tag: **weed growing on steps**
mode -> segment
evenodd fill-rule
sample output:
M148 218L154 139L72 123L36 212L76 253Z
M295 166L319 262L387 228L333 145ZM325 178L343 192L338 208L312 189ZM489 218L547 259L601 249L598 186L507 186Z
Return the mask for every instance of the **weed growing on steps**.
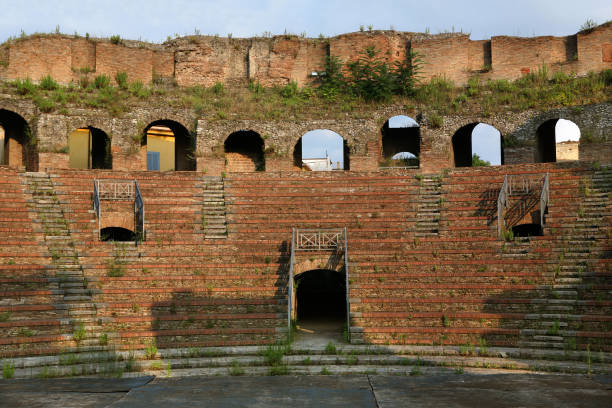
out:
M234 360L232 363L232 365L229 371L229 374L232 376L241 376L245 374L245 370L241 367L238 361Z
M9 361L5 361L2 365L2 375L3 379L10 379L14 377L15 369L15 367L13 363Z
M74 329L73 334L73 338L77 345L77 347L84 338L85 338L86 332L85 328L83 323L79 323Z
M335 355L337 354L337 350L336 345L332 342L330 340L326 346L324 352L329 355Z
M145 348L145 355L148 360L152 359L156 357L158 350L156 346L156 343L154 339L151 339Z

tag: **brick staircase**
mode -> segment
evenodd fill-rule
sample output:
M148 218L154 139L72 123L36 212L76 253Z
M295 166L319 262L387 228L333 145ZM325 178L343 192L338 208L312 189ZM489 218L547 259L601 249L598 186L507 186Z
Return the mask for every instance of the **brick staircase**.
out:
M440 209L442 201L441 190L442 175L425 175L420 177L419 184L418 209L415 231L415 237L437 236L439 232L440 218Z
M93 293L97 290L89 287L90 283L84 274L83 269L79 262L79 256L73 240L62 208L49 175L45 173L25 173L23 179L26 191L26 196L30 198L31 209L34 214L33 224L39 224L42 229L45 242L51 256L51 263L47 268L48 279L63 297L60 306L66 310L66 323L69 331L65 335L66 339L74 341L78 346L89 346L98 344L98 336L101 331L101 327L97 320L97 307L93 302Z
M223 179L215 177L205 176L203 180L202 218L202 226L205 239L227 239L226 215L224 186Z

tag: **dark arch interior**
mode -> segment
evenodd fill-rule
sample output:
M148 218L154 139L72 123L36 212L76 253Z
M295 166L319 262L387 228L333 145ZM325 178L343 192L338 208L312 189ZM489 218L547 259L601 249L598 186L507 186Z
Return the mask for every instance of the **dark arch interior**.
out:
M91 134L92 145L91 146L91 164L93 169L112 169L112 162L111 143L110 139L106 133L99 129L91 127L89 127Z
M344 273L323 269L318 269L305 272L295 277L296 289L296 299L297 315L298 321L303 320L340 320L346 318L346 285Z
M195 139L185 127L179 123L171 120L160 120L151 123L145 128L142 140L142 145L147 145L147 134L150 128L154 126L163 126L170 129L174 137L174 148L175 166L174 170L179 171L196 171L195 150Z
M556 162L556 146L555 129L558 119L552 119L543 123L536 131L536 142L537 146L536 155L536 162L546 163L547 162Z
M294 166L297 167L302 168L302 137L300 137L295 146L293 152ZM343 161L344 165L343 170L350 170L350 148L345 140L342 137L343 145Z
M472 139L472 133L474 129L479 123L472 123L461 128L453 135L452 140L453 154L455 167L471 167L472 165L473 148ZM501 164L504 165L503 139L500 133L500 141Z
M136 236L134 232L128 229L123 228L119 227L109 227L103 228L100 232L100 241L136 241Z
M229 135L224 144L224 149L225 153L237 153L245 159L251 162L255 171L265 171L264 142L257 132L244 130L235 132Z
M528 224L524 224L516 225L512 227L512 231L514 236L522 237L535 236L543 236L543 230L541 224L531 223Z
M0 109L0 125L4 130L4 138L3 143L4 145L2 157L0 157L0 164L7 164L15 167L24 166L30 171L37 170L38 166L37 146L30 142L30 129L26 121L18 114L4 109ZM13 145L12 149L9 147Z
M416 126L409 127L391 128L389 126L389 120L383 126L381 130L382 136L382 150L383 158L387 161L391 160L396 153L407 152L412 153L417 159L404 159L401 164L412 166L419 166L420 144L421 140L420 131L420 127Z

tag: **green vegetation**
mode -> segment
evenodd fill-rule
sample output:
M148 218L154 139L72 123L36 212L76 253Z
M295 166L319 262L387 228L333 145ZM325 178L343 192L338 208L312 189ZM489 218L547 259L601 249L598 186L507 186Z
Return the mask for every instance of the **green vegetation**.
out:
M156 357L158 350L156 346L156 343L154 339L151 339L145 348L145 355L148 360L152 359Z
M491 163L488 161L481 159L478 154L474 153L472 157L472 167L480 167L491 166Z
M14 377L15 369L15 368L14 364L9 361L5 362L3 362L2 367L2 375L3 379L10 379Z
M217 83L208 88L203 86L181 87L162 81L155 81L148 85L138 81L130 82L126 72L117 73L114 78L117 85L111 85L109 76L101 75L91 78L89 72L80 73L79 81L63 87L50 77L43 78L38 86L30 78L0 83L0 92L19 95L32 100L44 112L64 111L71 107L105 109L113 116L119 116L133 108L145 106L193 109L197 115L217 120L238 117L245 119L268 120L323 118L369 118L377 107L389 104L406 107L409 111L424 110L430 127L442 127L444 115L459 114L488 116L495 113L572 106L609 101L612 95L612 69L582 77L558 72L551 76L546 66L515 81L471 79L467 86L457 86L447 78L437 77L427 82L419 82L420 58L412 54L403 64L390 64L373 48L367 48L356 61L345 65L339 60L331 58L326 62L325 73L315 86L299 87L294 81L284 86L264 87L258 82L229 86ZM506 146L519 141L505 140Z
M81 341L85 338L86 332L85 328L83 323L79 323L74 329L73 334L73 338L75 342L79 345Z

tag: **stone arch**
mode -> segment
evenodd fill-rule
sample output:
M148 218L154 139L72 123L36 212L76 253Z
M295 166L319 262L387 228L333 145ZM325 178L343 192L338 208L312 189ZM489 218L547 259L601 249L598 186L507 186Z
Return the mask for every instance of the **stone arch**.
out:
M420 127L417 121L410 117L405 115L396 115L391 117L386 121L381 129L381 139L383 164L386 166L398 167L419 166L419 161L421 140Z
M9 110L4 109L0 109L0 125L3 129L3 136L2 141L3 145L2 152L2 157L0 157L0 164L5 164L11 167L17 167L24 166L28 171L37 170L38 166L38 160L37 147L28 122L19 114Z
M112 169L112 162L111 141L107 133L98 128L88 126L79 128L71 132L68 138L69 160L70 168L95 169Z
M185 126L176 121L163 119L154 121L145 127L142 139L142 145L146 147L147 155L147 170L175 171L194 171L196 167L194 154L195 150L195 140Z
M456 131L452 137L452 142L453 162L455 167L471 167L476 154L482 160L489 161L491 165L504 165L503 142L503 137L500 131L493 126L483 122L474 122L463 126Z
M350 148L345 138L338 133L329 129L313 129L305 132L296 143L293 150L294 166L305 170L350 170ZM308 151L303 158L304 144L304 138L306 138L306 143L313 147L307 146ZM309 160L308 164L304 164L304 160ZM330 148L334 150L331 153Z
M226 172L242 172L265 171L264 142L260 134L252 130L240 130L232 133L227 137L224 143L224 151L226 163Z
M580 128L572 121L560 118L553 118L542 123L536 130L536 143L535 162L549 162L579 160Z

